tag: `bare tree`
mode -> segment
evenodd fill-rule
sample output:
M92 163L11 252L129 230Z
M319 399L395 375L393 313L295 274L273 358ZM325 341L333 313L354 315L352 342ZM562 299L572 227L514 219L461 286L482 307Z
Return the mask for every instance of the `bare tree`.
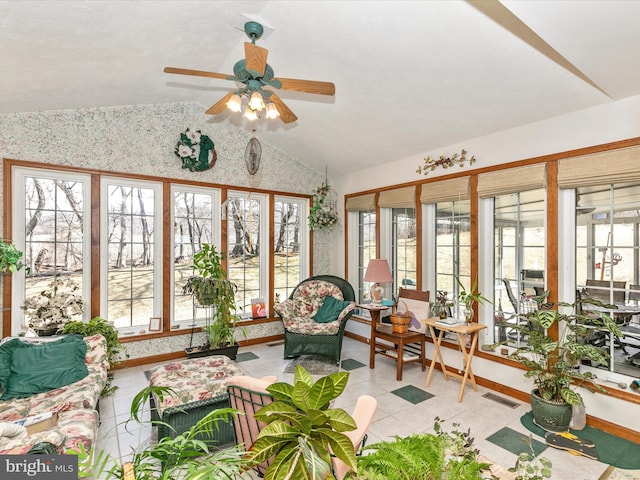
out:
M141 264L146 266L152 264L150 244L151 244L152 232L149 228L148 222L146 217L146 213L144 200L141 188L137 188L137 193L140 211L140 218L142 229L142 237L143 251L141 260Z
M294 209L292 204L287 202L281 202L280 220L280 224L278 236L275 247L275 253L282 252L286 250L285 242L288 236L287 234L290 220L294 214Z

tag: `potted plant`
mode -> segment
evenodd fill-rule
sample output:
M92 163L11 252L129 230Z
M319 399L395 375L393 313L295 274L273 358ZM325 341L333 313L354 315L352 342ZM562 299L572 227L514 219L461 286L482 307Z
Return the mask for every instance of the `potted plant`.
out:
M471 324L474 316L474 306L476 303L491 302L478 291L477 280L475 280L470 290L467 292L461 280L456 275L455 279L459 287L458 299L460 304L464 305L465 324Z
M21 260L23 253L19 250L11 243L0 240L0 273L15 273L21 269L24 265Z
M559 301L557 305L545 303L549 292L545 292L543 296L535 298L539 308L528 313L520 315L521 321L516 324L504 324L505 327L519 331L526 344L516 349L509 357L521 363L526 369L525 377L533 379L535 386L531 393L531 399L534 421L545 430L557 432L566 431L571 420L573 406L583 405L583 400L579 393L572 389L572 385L584 386L590 390L605 393L607 391L594 382L595 377L590 371L581 371L579 367L582 362L588 361L593 364L608 365L609 353L604 349L588 343L587 339L596 332L604 332L615 335L623 335L608 313L599 310L597 315L583 314L583 304L592 304L601 307L616 309L614 305L606 305L595 299L580 299L572 304ZM559 338L555 339L548 335L548 330L557 328Z
M118 332L114 326L101 317L97 316L87 322L81 321L70 321L65 324L62 329L62 334L78 334L84 337L99 334L105 337L107 345L107 359L109 363L109 372L106 384L101 395L106 396L114 393L118 386L111 385L114 375L114 369L119 361L120 352L124 352L124 348L119 339Z
M277 480L290 478L323 479L331 474L331 453L341 460L351 469L356 469L356 458L352 441L342 432L354 430L356 425L352 417L341 408L330 408L331 402L343 392L349 376L348 372L339 372L321 378L314 382L312 376L302 367L298 365L295 371L293 385L283 382L278 382L267 387L267 391L274 397L274 401L259 410L255 415L256 420L266 423L248 454L248 458L255 463L260 463L274 457L265 471L265 477Z
M235 296L237 285L228 279L227 273L222 266L222 253L217 251L215 246L210 244L203 244L201 250L193 256L193 269L197 274L188 278L183 288L183 293L193 295L200 306L212 306L212 317L204 328L208 334L208 342L204 346L194 349L187 349L187 356L200 356L214 354L215 350L226 349L220 353L235 359L238 347L234 337L235 325L239 318L236 313Z

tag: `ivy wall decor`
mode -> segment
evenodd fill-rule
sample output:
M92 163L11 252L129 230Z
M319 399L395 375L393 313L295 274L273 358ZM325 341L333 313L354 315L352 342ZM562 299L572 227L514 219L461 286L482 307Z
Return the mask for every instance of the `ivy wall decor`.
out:
M309 226L312 230L331 229L339 220L337 209L337 194L330 187L326 179L315 191L313 195L312 205L308 219L309 221Z
M441 167L445 169L457 165L464 168L464 162L468 161L470 165L476 162L475 155L468 159L466 157L467 151L463 149L459 156L457 153L450 157L440 156L438 160L434 160L428 156L424 158L424 165L418 167L415 173L427 175L438 167Z

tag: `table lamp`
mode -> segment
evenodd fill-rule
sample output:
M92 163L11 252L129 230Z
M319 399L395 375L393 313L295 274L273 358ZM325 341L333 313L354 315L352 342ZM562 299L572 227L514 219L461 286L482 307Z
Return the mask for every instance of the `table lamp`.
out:
M371 299L374 304L381 304L384 296L384 288L379 284L384 283L391 283L393 280L387 260L381 259L370 259L364 277L364 281L370 282L374 282L370 290L370 295Z

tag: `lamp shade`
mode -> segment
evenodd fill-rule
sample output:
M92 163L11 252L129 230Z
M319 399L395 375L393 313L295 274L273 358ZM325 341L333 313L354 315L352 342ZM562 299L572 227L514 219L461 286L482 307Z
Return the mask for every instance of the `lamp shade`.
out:
M364 277L364 281L370 282L383 283L391 283L393 280L388 262L384 259L370 259Z
M370 289L370 295L371 301L375 304L380 304L384 297L384 289L379 283L390 283L393 281L387 260L381 259L370 259L364 277L364 281L370 282L374 282Z

